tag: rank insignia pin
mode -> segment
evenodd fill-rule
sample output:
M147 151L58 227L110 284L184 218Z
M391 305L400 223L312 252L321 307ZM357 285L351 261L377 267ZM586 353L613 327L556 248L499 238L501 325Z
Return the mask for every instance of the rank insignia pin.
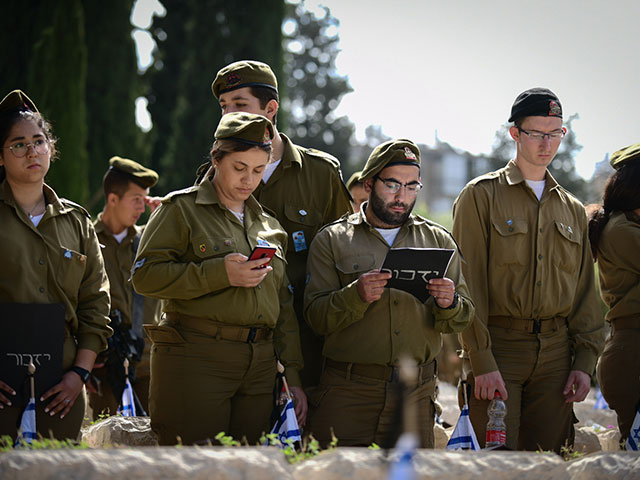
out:
M511 226L513 223L512 219L509 219L506 221L507 225Z
M224 241L224 245L227 246L231 246L232 243L231 240L227 239Z
M204 243L199 246L201 252L204 253L206 250L206 245Z

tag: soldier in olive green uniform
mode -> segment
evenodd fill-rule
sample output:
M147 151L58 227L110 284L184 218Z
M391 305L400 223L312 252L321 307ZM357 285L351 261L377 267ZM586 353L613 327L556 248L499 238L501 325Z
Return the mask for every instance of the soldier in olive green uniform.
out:
M59 198L53 190L43 182L55 153L55 144L48 124L23 92L16 90L7 95L0 104L0 140L2 144L0 156L0 243L2 250L0 281L0 303L64 304L65 310L65 335L62 364L63 379L43 395L44 401L36 398L36 422L38 433L48 437L77 439L84 415L85 397L83 386L90 374L97 353L105 349L111 330L108 325L109 287L97 238L88 213L75 203ZM15 437L24 405L12 405L11 400L15 388L3 382L0 375L0 434Z
M598 364L597 376L604 397L617 414L620 432L623 440L629 437L630 444L640 445L640 432L630 431L640 403L640 295L640 142L615 152L609 161L616 171L609 180L605 189L603 208L594 214L590 222L590 236L594 256L597 260L602 298L610 309L606 317L611 327L611 334L607 339L603 353Z
M468 183L455 202L453 232L464 256L463 271L476 306L476 314L472 325L461 334L461 342L471 364L470 383L476 394L469 399L470 416L480 444L484 445L488 403L497 389L507 404L507 447L514 449L558 451L566 442L573 443L573 402L582 401L589 391L591 375L603 344L604 326L595 291L593 261L589 246L586 214L581 203L559 185L546 169L557 151L565 132L562 126L562 110L558 98L548 89L536 88L520 93L512 108L510 133L517 146L516 156L506 167L477 178Z
M145 412L148 408L150 341L145 341L142 324L157 324L161 312L159 300L142 296L136 293L130 281L130 273L143 229L135 224L145 210L145 204L149 203L151 210L155 209L155 203L148 195L149 189L157 183L158 177L157 173L131 160L113 156L109 162L110 166L103 179L103 185L106 203L94 224L102 249L106 272L109 278L111 297L111 318L115 319L111 327L120 329L119 340L126 338L129 344L119 346L124 353L126 345L136 344L137 349L145 345L140 362L130 359L130 376L132 385ZM111 356L103 355L108 364L93 369L93 374L99 381L99 391L90 391L89 398L94 420L102 413L115 414L120 403L120 392L124 385L124 369L119 358L111 352ZM115 385L117 392L112 391Z
M380 145L372 153L360 177L370 195L370 200L364 203L361 211L332 223L319 232L311 246L308 268L310 279L305 292L305 313L307 321L318 334L325 336L323 354L326 360L319 387L310 397L312 411L308 430L324 444L331 439L330 430L332 426L342 446L366 446L374 442L384 447L393 447L398 428L396 415L399 407L393 386L398 380L397 367L403 355L419 364L418 385L409 395L409 401L416 405L419 417L417 428L423 447L433 447L434 397L436 370L434 359L442 346L441 333L460 333L471 321L474 311L460 267L460 256L453 238L443 227L411 213L420 187L420 155L417 145L407 140L395 140ZM379 271L391 246L454 249L446 278L431 279L427 288L431 296L424 303L405 291L384 287L391 275Z
M360 171L355 171L352 175L347 182L346 186L352 198L352 206L355 212L359 212L361 204L368 200L369 196L367 191L365 189L363 183L359 179L362 172Z
M235 113L223 117L217 130L212 152L212 167L208 175L196 186L169 194L152 216L143 233L132 276L135 288L141 294L164 299L163 308L166 314L160 325L146 328L152 341L150 403L151 424L161 444L174 444L178 435L184 443L204 442L223 430L238 439L245 437L253 444L268 427L276 370L276 354L285 367L285 373L299 400L306 406L306 399L300 387L299 371L302 366L298 327L292 305L292 296L285 270L286 234L275 219L265 212L250 193L261 179L269 157L273 127L267 119L259 115ZM273 246L277 252L267 267L260 268L268 259L246 260L255 246Z
M302 310L303 296L306 280L306 266L309 246L320 227L351 211L350 197L343 183L338 160L323 152L296 145L275 127L278 108L277 80L270 67L264 63L253 61L241 61L230 64L219 71L212 85L213 93L219 101L223 114L238 111L260 114L272 121L275 131L272 156L262 181L253 193L254 197L276 217L288 235L287 272L294 291L294 306L299 323L305 368L301 372L303 387L316 386L321 370L321 356L322 340L314 334L304 322Z

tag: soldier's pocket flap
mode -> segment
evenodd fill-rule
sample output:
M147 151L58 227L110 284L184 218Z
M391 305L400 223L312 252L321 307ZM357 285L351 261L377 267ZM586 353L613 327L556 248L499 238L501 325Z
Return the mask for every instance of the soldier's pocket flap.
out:
M322 217L321 213L310 209L309 207L303 208L288 204L285 204L284 209L285 215L289 221L303 225L312 226L316 226L322 224Z
M224 256L230 253L238 252L235 240L233 237L198 237L192 240L192 247L195 254L200 258L207 258L217 256Z
M156 325L143 325L145 331L154 344L184 344L185 341L181 334L173 327Z
M581 236L578 231L575 230L572 226L568 225L556 220L555 225L558 232L566 239L573 243L580 244L580 240Z
M524 220L515 220L509 219L504 221L492 220L493 228L502 236L511 236L511 235L527 233L528 231L528 223Z
M336 268L341 272L345 274L350 274L360 272L366 272L375 268L375 256L371 254L363 254L359 255L353 255L336 260Z

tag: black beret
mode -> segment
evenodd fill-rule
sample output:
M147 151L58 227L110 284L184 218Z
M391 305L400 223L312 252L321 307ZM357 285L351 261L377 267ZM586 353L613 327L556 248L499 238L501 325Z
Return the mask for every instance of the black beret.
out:
M562 119L562 106L557 96L549 89L537 87L525 91L518 95L511 108L511 115L507 121L513 122L521 118L529 116L548 116L557 117Z

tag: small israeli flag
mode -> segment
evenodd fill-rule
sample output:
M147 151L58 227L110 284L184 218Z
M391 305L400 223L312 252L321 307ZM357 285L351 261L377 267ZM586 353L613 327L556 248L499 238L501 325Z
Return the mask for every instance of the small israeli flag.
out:
M132 386L127 375L125 383L125 387L122 394L121 404L118 409L118 413L124 416L136 416L135 402L134 402Z
M609 407L602 393L600 388L596 387L596 399L593 408L596 409L608 409Z
M295 413L294 406L292 400L288 399L278 419L271 432L277 434L281 443L286 446L288 440L294 441L301 441L301 435L300 430Z
M469 416L469 412L468 405L464 405L458 421L451 437L446 447L447 450L457 450L461 449L468 450L481 450L471 422Z
M625 444L625 449L628 451L636 451L640 450L640 409L638 409L632 426Z
M22 415L20 426L15 444L17 446L24 443L31 444L33 440L37 439L36 426L35 399L31 397Z

